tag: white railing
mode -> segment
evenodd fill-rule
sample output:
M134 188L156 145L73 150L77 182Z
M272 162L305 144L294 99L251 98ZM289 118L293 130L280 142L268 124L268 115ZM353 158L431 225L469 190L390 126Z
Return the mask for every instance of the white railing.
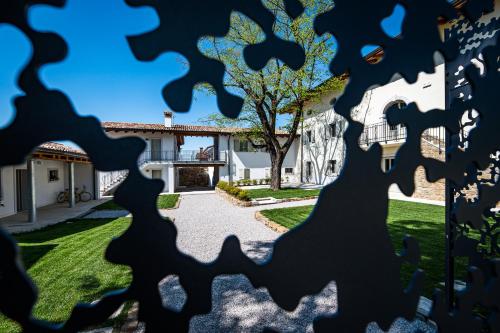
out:
M116 185L125 179L128 174L128 170L120 170L122 171L100 172L99 175L99 183L100 191L101 195L104 194Z

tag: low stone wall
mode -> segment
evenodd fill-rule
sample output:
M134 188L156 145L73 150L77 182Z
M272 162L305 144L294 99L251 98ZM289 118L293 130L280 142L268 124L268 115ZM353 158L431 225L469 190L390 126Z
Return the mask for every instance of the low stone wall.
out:
M243 201L236 198L230 195L226 192L216 187L215 190L215 192L225 198L225 199L238 206L244 207L248 207L252 206L252 202L250 201Z
M444 179L439 180L433 183L428 182L426 178L426 173L424 168L420 166L417 169L415 173L415 191L412 197L417 198L438 201L445 201L445 183ZM439 148L432 145L424 140L422 140L421 145L422 155L426 157L435 159L440 161L444 161L445 157L445 152L443 151L439 152Z

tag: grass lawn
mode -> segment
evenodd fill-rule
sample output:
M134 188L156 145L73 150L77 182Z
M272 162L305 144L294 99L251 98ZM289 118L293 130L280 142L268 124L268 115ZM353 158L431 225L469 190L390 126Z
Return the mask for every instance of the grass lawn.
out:
M284 188L280 190L276 191L266 188L264 189L254 189L246 190L248 194L251 199L255 199L268 197L272 197L277 199L296 198L303 198L307 197L318 196L320 192L320 189L307 190L303 189L289 188Z
M179 194L169 194L165 195L159 195L157 203L158 209L167 209L174 208L179 198ZM112 200L110 200L100 205L95 207L94 209L99 210L124 210L124 208L120 206Z
M48 227L42 230L22 234L14 235L20 247L23 261L28 273L38 287L39 297L34 312L35 317L45 320L57 322L63 321L68 318L73 307L79 302L91 302L99 298L106 292L127 287L131 281L132 276L128 267L111 264L104 259L104 252L111 239L120 235L127 229L131 222L129 218L114 219L74 220ZM17 332L20 328L0 315L0 332Z
M439 206L392 200L391 199L390 204L388 220L388 226L391 238L397 251L402 250L402 241L405 235L410 235L414 237L418 240L421 251L421 256L420 267L425 270L426 274L424 295L428 297L432 296L435 287L439 287L439 283L444 281L444 262L445 254L444 225L445 211L444 207ZM277 223L288 228L292 228L303 222L311 212L314 206L303 206L301 207L285 208L266 210L261 212L264 216ZM464 271L466 262L464 258L458 258L456 261L457 278L463 280L465 276ZM408 282L415 269L414 267L404 264L402 270L402 280Z

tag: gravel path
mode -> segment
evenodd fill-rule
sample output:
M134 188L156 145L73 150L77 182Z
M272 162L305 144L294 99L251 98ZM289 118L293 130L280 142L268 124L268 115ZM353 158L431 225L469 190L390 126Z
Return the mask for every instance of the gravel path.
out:
M252 207L237 207L216 194L197 194L195 195L182 195L179 208L175 210L161 211L162 215L175 219L175 224L178 230L178 246L180 250L204 262L213 261L220 252L223 242L229 235L236 235L240 241L244 252L251 258L258 262L270 257L272 244L279 235L254 218L255 212L264 209L309 205L314 204L316 200L311 200ZM248 279L242 275L222 276L215 279L213 286L213 311L208 315L196 317L191 321L191 332L260 332L267 327L282 332L312 332L312 319L321 314L333 314L336 307L336 291L335 284L331 283L317 297L305 297L294 312L289 313L276 306L265 289L254 289ZM168 277L160 286L163 295L169 295L164 300L165 305L179 310L185 300L185 295L176 277Z
M314 205L317 200L310 200L244 208L233 205L218 195L210 192L210 194L200 194L182 195L179 208L175 210L161 211L162 215L175 219L175 224L178 230L178 249L204 262L213 261L217 256L225 239L232 234L239 238L243 250L251 258L258 262L270 257L272 244L279 235L254 218L256 211L275 208ZM255 289L244 275L220 276L213 282L213 308L210 314L192 318L190 332L262 332L266 327L281 332L313 332L312 321L317 316L333 314L336 310L336 287L334 281L326 286L319 295L304 297L295 312L286 312L275 305L266 289ZM176 277L168 277L160 285L165 306L175 309L180 309L185 301L185 294ZM418 327L423 332L434 332L431 328L418 321L411 323L399 319L388 332L416 332ZM381 332L375 324L368 326L367 332Z
M174 210L161 210L162 215L167 216L174 220L178 231L178 246L180 250L204 262L209 262L215 260L225 239L231 235L236 235L240 241L243 249L252 259L261 260L270 255L270 245L279 235L254 218L255 212L265 209L309 205L315 204L316 200L310 200L262 206L246 207L239 207L232 204L217 194L204 194L182 195L179 208Z

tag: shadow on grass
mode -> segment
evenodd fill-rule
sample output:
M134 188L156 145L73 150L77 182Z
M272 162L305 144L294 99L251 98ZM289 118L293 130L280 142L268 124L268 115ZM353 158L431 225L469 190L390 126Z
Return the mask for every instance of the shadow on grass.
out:
M21 257L24 264L25 269L27 270L30 268L44 256L58 245L56 244L46 244L42 245L38 245L26 246L21 245L20 248Z
M24 233L14 235L14 237L18 243L42 243L63 237L76 234L85 231L102 226L116 220L115 218L111 219L97 219L75 220L69 220L65 222L50 226L40 230Z

